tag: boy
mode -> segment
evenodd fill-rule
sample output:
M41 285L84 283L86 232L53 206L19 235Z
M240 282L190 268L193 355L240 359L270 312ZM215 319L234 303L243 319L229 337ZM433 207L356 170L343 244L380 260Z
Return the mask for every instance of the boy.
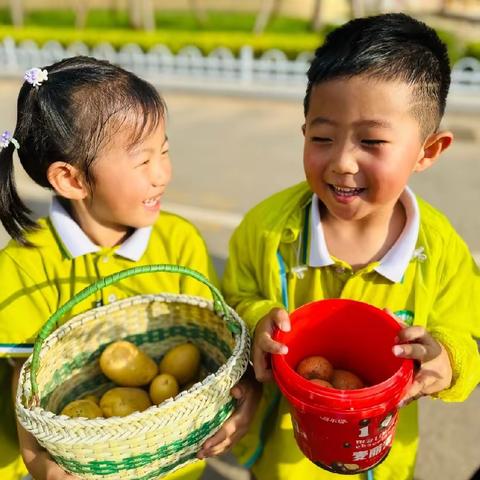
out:
M286 346L273 342L271 335L274 328L290 329L288 313L310 301L336 297L360 300L391 311L406 323L393 350L396 356L416 359L418 366L414 381L403 403L392 448L386 460L373 470L375 480L412 479L418 438L416 397L432 394L447 401L463 401L478 382L480 360L471 332L469 304L473 301L470 290L475 267L467 248L443 215L413 194L407 185L410 174L428 169L452 142L452 133L438 130L451 78L446 49L432 29L401 13L354 20L332 32L317 52L308 73L308 83L304 105L304 167L307 181L268 198L249 212L232 237L224 282L225 298L249 324L254 335L253 360L257 379L264 381L272 379L267 356L272 353L286 354ZM306 459L296 445L286 402L271 382L264 385L264 395L256 416L254 427L237 450L241 460L252 470L258 480L302 478L311 480L337 478ZM367 478L364 473L350 478Z

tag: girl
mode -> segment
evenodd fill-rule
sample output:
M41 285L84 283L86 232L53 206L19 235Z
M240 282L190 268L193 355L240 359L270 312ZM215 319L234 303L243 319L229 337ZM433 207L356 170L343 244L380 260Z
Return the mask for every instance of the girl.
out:
M0 381L12 381L12 395L16 390L21 358L29 355L36 335L46 319L72 296L99 278L130 267L156 263L180 264L199 271L215 282L216 277L203 240L195 228L183 219L165 212L160 215L161 201L172 176L165 125L166 106L154 87L133 74L107 62L85 57L74 57L42 69L36 68L27 71L19 96L17 124L14 133L4 132L0 142L0 220L13 239L0 254L0 363ZM18 425L18 449L14 436L15 423L12 402L5 406L1 432L0 477L6 480L21 478L27 469L36 480L74 479L72 475L66 474L25 430ZM165 291L210 297L208 289L191 279L170 274L133 276L98 293L96 297L84 300L70 315L132 295ZM231 391L239 401L237 409L217 434L207 441L199 454L200 458L221 453L245 432L258 395L252 381L244 380ZM54 190L49 216L36 222L29 217L30 212L17 195L13 173L13 153L16 149L24 170L38 185ZM173 474L167 478L194 479L201 475L204 462L197 462Z

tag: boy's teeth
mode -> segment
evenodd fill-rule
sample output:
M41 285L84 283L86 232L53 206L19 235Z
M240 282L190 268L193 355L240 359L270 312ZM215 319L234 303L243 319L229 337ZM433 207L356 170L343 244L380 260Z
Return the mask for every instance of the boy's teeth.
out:
M332 187L335 193L341 195L345 196L349 196L358 195L364 189L360 188L342 187L334 185L332 185Z

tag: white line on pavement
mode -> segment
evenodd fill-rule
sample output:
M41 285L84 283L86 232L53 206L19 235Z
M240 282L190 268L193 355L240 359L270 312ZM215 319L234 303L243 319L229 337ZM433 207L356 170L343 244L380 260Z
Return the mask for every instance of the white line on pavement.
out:
M198 222L201 223L208 223L227 228L233 229L237 227L243 217L240 214L216 210L205 208L167 202L162 204L166 211L170 211L186 218L194 223Z

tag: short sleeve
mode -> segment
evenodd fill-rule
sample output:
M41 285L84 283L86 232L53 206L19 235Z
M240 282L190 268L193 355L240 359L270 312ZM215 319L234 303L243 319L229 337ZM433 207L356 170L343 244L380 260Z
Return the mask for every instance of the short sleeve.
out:
M0 256L0 357L27 357L31 352L33 343L37 333L43 324L49 317L50 311L48 304L42 291L42 286L32 278L30 273L12 258L6 251L1 251Z

